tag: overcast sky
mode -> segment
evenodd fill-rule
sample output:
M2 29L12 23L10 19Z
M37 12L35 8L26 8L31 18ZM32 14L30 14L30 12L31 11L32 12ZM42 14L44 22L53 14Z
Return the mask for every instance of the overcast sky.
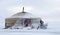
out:
M18 12L21 12L22 11L22 8L24 6L25 7L25 10L26 12L29 12L37 16L38 16L43 19L44 21L46 21L46 22L60 22L60 0L0 0L0 23L3 23L4 24L4 20L5 20L5 18L10 17L12 15ZM1 25L1 24L0 25Z

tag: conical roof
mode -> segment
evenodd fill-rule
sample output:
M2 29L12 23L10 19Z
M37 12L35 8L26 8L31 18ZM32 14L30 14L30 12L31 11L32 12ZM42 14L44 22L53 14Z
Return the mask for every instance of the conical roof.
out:
M18 13L13 15L9 18L39 18L34 15L30 13L26 12L22 13L24 12L20 12Z

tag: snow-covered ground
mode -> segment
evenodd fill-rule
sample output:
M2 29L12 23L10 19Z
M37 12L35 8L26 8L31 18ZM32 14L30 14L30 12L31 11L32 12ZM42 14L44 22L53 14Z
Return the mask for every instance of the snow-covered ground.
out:
M38 30L34 30L36 29L32 30L16 30L18 29L14 30L10 30L12 29L7 30L1 29L0 32L1 35L60 35L60 31L56 31L52 29L42 30L43 29Z
M39 30L35 29L30 30L22 29L24 30L18 29L0 29L0 34L3 35L60 35L60 24L58 23L50 23L49 22L48 27L47 29L37 29Z

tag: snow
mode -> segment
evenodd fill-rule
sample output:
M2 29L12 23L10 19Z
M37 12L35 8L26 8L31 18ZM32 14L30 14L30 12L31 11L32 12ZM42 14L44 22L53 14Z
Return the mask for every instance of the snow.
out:
M9 29L1 29L0 32L1 35L60 35L60 33L57 33L60 31L56 31L52 30L54 31L48 29L46 30L41 30L43 29L37 30L36 29L30 30L24 30L12 29L13 30Z
M8 18L41 18L39 17L38 17L32 14L27 12L25 13L20 12L16 14L15 14Z
M23 29L4 29L0 28L0 34L3 35L60 35L60 24L58 23L50 23L49 22L48 27L47 29L37 29L39 30L35 29L29 29L31 30Z

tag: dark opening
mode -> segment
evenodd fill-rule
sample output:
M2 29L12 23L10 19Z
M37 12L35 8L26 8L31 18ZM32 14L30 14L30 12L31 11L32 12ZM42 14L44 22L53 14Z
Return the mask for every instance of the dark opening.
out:
M24 23L24 27L28 27L29 22L30 24L30 19L25 19Z

